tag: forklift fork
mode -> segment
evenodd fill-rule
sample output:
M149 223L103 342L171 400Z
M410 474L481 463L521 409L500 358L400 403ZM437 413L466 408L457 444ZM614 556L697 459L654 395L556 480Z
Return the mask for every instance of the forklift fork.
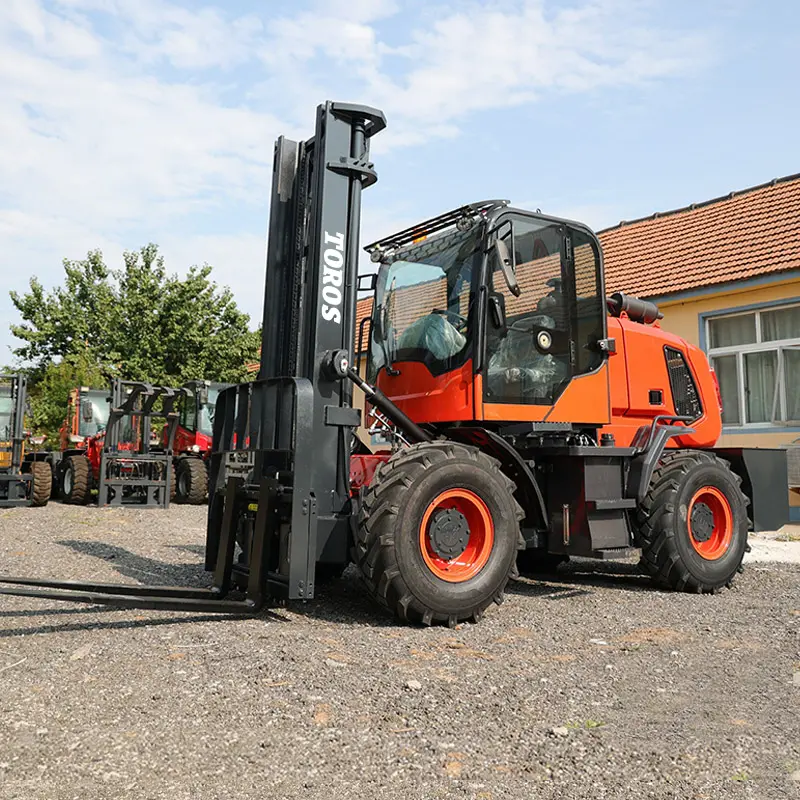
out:
M219 547L212 587L208 589L200 588L59 580L45 580L0 575L0 594L109 606L124 609L134 608L155 610L242 614L256 613L262 610L268 598L265 592L266 516L272 508L274 491L269 481L263 481L259 493L259 507L254 528L251 564L248 574L244 599L227 599L232 584L237 516L235 511L242 482L242 478L231 478L226 489Z

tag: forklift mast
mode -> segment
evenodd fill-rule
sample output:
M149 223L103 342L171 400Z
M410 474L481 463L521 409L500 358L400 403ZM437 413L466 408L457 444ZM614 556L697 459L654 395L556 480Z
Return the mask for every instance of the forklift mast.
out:
M242 518L247 524L250 540L274 545L270 554L252 547L251 573L261 567L255 562L261 557L271 595L291 599L313 597L316 561L346 562L350 519L349 462L351 432L360 424L360 413L352 407L352 384L346 378L355 334L361 191L378 180L369 158L369 141L387 124L381 111L363 106L328 102L318 108L314 138L298 143L282 137L276 142L270 215L260 369L257 381L222 390L217 403L210 468L209 517L206 566L210 571L220 566L217 558L230 559Z

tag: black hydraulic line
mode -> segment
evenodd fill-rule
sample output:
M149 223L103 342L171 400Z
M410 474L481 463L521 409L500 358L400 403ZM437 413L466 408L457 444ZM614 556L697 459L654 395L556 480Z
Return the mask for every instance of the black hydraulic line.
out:
M360 377L352 367L348 367L347 375L354 384L363 391L368 401L382 412L407 436L415 443L432 441L433 437L421 428L395 405L379 388L373 387Z

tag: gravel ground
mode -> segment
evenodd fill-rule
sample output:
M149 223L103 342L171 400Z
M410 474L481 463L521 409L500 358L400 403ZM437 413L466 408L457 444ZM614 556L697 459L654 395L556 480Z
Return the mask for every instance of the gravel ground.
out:
M731 590L709 597L656 592L630 565L571 565L552 580L515 582L502 606L491 611L480 625L453 630L402 628L373 608L350 571L312 603L245 620L172 613L108 611L23 598L0 598L0 798L138 798L180 800L204 798L474 798L787 798L800 796L800 566L752 563ZM201 563L205 509L179 507L164 511L78 509L52 504L45 508L0 511L0 571L15 574L206 585Z

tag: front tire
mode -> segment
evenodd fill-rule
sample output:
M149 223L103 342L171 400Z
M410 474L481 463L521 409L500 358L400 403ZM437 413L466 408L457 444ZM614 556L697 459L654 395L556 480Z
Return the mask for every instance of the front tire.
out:
M61 499L67 504L85 504L90 498L90 467L88 459L85 455L73 455L66 458L61 472L60 491Z
M185 504L200 505L205 502L208 485L208 477L205 463L199 458L191 457L185 457L178 460L175 479L175 502Z
M748 524L747 509L748 500L740 488L741 479L732 471L727 463L713 454L699 451L682 451L667 454L654 473L649 490L637 514L637 530L642 550L640 566L659 585L673 590L701 593L713 592L730 584L739 570L747 547Z
M39 507L47 505L52 493L53 478L51 465L45 461L34 461L31 465L32 482L31 493L31 505L35 507Z
M514 484L500 469L499 462L475 448L451 442L435 442L414 445L398 453L376 471L373 481L361 498L354 557L370 595L401 619L427 625L446 622L452 627L462 620L478 621L489 604L502 602L504 589L515 568L516 551L523 545L518 524L524 515L514 496Z

